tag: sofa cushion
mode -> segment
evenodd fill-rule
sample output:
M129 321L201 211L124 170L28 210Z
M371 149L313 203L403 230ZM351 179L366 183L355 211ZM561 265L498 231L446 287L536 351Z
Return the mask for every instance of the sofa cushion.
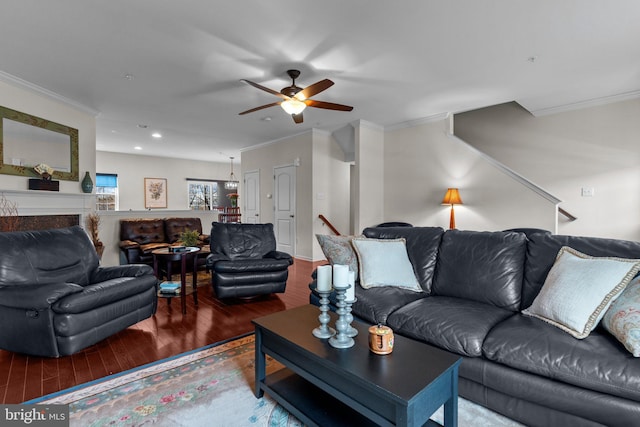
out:
M570 337L563 331L535 318L515 315L493 328L484 341L483 354L488 359L507 366L580 387L629 399L640 401L640 363L628 353L618 341L599 327L583 340L577 340Z
M379 228L366 228L363 232L364 236L370 238L386 239L403 238L406 240L406 246L408 255L419 283L423 290L427 292L431 291L438 250L444 231L441 227L381 227Z
M289 259L282 259L264 258L262 259L257 259L228 261L222 260L216 262L213 267L214 271L220 273L236 273L257 272L278 271L287 270L290 264Z
M443 237L438 256L438 260L432 294L462 298L492 305L514 311L519 311L525 259L527 239L523 233L511 232L485 232L448 230Z
M560 250L540 292L530 307L522 311L523 314L536 317L561 329L579 339L586 337L599 322L613 300L619 296L640 268L640 261L617 258L599 257L592 257L565 246Z
M603 327L619 340L634 357L640 357L640 277L636 277L627 287L620 297L613 302L605 314L602 321Z
M396 287L379 287L368 289L364 289L360 286L356 286L355 292L356 300L352 307L353 314L373 324L386 324L388 320L388 316L396 310L412 302L427 296L426 292L416 292ZM335 299L335 293L331 293L330 299L334 305L338 302Z
M140 244L159 243L166 242L164 227L164 221L161 217L157 219L124 219L120 220L120 240L124 241L128 240L136 242Z
M357 238L352 240L352 244L357 254L360 274L359 282L363 289L368 289L374 287L389 286L398 287L417 292L423 292L417 280L411 263L408 257L404 238L394 239L381 239Z
M356 236L335 236L316 234L316 237L325 256L331 265L335 265L336 264L349 266L349 270L355 272L355 278L358 279L358 260L350 241Z
M588 237L545 234L530 234L527 246L527 256L522 294L522 301L521 308L524 309L530 306L542 287L547 276L561 247L568 246L588 255L598 257L614 257L636 259L640 259L640 242L635 242L622 240Z
M514 314L511 311L486 304L465 299L442 296L430 296L410 303L392 313L387 320L387 324L397 333L433 344L452 352L467 356L477 357L482 355L482 345L486 335L499 322Z
M173 243L177 242L181 239L181 235L185 230L196 231L200 235L202 235L202 227L200 218L185 218L173 217L164 219L165 235L168 242Z

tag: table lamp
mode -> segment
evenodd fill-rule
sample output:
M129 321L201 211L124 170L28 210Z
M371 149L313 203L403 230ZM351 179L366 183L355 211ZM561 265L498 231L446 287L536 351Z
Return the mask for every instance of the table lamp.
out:
M458 188L448 188L443 199L442 204L445 205L451 205L450 216L450 229L455 229L455 222L454 205L458 204L459 205L463 204L459 192Z

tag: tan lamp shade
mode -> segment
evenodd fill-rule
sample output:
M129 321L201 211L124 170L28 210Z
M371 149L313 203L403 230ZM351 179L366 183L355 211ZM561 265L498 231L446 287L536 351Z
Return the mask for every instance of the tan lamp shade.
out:
M447 192L446 192L442 202L443 205L451 205L450 216L450 229L456 229L455 222L454 205L459 205L463 204L459 192L458 188L448 188Z
M463 204L463 203L460 196L458 188L448 188L448 189L443 199L442 204L445 205L450 205Z

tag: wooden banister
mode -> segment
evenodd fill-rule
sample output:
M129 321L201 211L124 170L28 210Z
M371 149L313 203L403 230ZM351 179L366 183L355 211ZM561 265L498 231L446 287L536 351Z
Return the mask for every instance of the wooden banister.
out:
M569 221L574 221L578 219L578 218L560 207L558 207L558 212L563 215L569 219Z
M329 227L329 228L335 235L340 236L341 234L331 223L324 215L320 214L319 214L318 218L326 225Z

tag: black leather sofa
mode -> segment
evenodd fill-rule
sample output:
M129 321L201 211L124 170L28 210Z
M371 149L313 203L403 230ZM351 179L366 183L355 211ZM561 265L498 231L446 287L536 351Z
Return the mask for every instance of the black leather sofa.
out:
M365 289L356 285L356 300L352 314L366 322L386 324L399 334L423 341L463 356L459 374L459 391L461 396L529 426L640 426L640 359L633 357L616 339L599 325L586 339L578 340L561 330L540 320L520 314L521 310L530 306L540 290L560 248L569 246L589 255L640 259L640 243L620 240L554 235L549 233L448 231L430 227L400 228L370 228L363 231L366 237L383 239L404 237L415 274L424 292L418 293L394 287ZM317 304L318 296L314 293L315 283L311 283L311 302Z
M222 223L214 222L211 229L210 242L211 253L206 259L207 267L212 272L211 281L215 294L219 299L232 298L247 298L274 293L281 293L285 291L288 274L288 267L293 264L293 258L287 253L276 251L276 241L272 223L261 224Z
M29 355L55 357L70 355L138 322L153 315L157 306L157 281L150 266L144 265L132 265L109 267L99 267L99 260L93 245L85 231L79 225L68 228L49 230L0 233L0 348Z

